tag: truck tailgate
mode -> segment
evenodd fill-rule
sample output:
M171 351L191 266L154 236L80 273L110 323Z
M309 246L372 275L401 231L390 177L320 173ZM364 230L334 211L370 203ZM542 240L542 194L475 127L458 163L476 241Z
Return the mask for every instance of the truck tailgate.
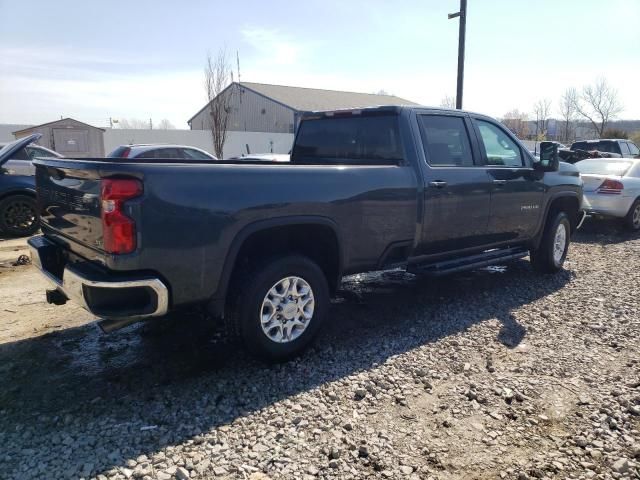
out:
M36 183L38 194L38 200L43 231L51 230L90 248L102 251L102 229L100 191L101 185L98 171L89 169L80 169L64 166L58 166L52 167L37 165L36 172Z

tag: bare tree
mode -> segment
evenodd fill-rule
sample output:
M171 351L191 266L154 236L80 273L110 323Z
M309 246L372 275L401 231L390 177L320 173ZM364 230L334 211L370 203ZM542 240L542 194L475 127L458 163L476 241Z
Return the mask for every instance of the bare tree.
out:
M223 92L233 80L232 70L229 64L226 51L222 48L215 57L211 57L211 53L207 53L207 60L204 71L205 77L205 87L209 104L209 109L210 117L209 126L212 136L215 155L218 159L223 159L223 148L226 140L229 117L231 107L232 91Z
M456 107L456 102L454 97L447 95L441 99L440 107L450 109L455 109Z
M534 115L536 118L536 140L543 140L546 138L548 126L548 121L551 109L551 99L539 99L534 105Z
M130 119L119 119L118 124L120 129L149 129L150 125L149 121L142 120L140 119L132 118Z
M591 123L597 135L601 137L609 121L617 116L624 109L618 98L617 90L610 86L605 78L601 77L592 85L588 85L584 87L581 94L576 98L575 107L577 113Z
M574 124L576 113L576 106L578 95L575 88L567 88L561 97L559 105L559 111L563 122L561 138L564 142L568 143L574 139Z
M162 119L159 123L157 127L158 129L163 130L172 130L177 128L167 119Z
M526 113L520 112L517 108L506 113L503 118L502 123L514 133L518 138L523 139L527 137L528 133L528 117Z

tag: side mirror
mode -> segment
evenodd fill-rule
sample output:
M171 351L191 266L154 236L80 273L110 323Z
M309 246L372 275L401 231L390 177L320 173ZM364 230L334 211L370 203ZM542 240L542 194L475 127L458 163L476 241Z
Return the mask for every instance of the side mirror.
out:
M540 143L540 160L536 163L536 167L540 170L546 172L550 172L559 170L559 162L558 143L554 142L544 141Z

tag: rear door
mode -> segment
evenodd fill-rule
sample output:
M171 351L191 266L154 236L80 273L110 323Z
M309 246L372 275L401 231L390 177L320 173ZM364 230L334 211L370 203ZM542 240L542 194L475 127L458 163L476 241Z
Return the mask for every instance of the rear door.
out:
M418 253L424 255L429 255L483 246L488 242L486 235L489 221L491 186L485 168L481 165L477 148L468 117L464 114L425 113L417 115L427 167L424 190L425 206L423 229L423 241Z
M539 219L542 214L542 203L544 188L543 175L533 169L532 161L512 135L498 123L486 119L474 118L473 120L482 156L491 185L491 216L488 229L493 241L500 242L524 240L533 236L538 228Z

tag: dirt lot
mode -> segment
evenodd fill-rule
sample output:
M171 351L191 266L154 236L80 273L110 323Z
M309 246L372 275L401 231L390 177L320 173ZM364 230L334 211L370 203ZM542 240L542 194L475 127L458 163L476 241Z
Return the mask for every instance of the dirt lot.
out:
M564 272L554 276L536 275L527 260L435 281L396 272L348 277L332 307L332 320L313 349L298 360L278 366L261 365L225 339L212 323L195 311L126 328L109 335L101 334L88 313L71 304L55 308L44 303L44 282L32 267L11 265L24 250L24 240L0 240L0 477L10 479L105 478L227 478L231 479L396 478L421 479L640 478L640 237L618 230L614 224L591 223L575 237Z

